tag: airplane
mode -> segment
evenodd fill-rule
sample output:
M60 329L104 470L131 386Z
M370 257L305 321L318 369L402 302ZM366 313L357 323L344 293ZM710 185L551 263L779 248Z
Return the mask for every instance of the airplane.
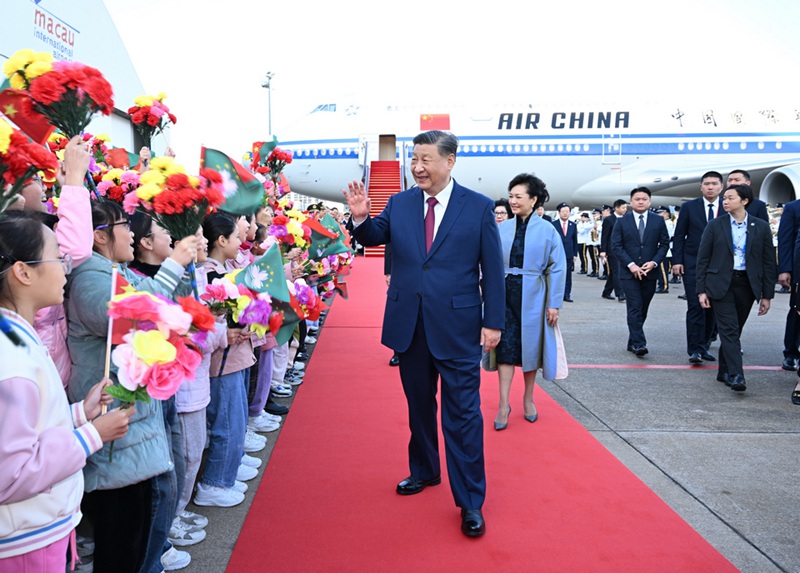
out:
M517 173L532 172L546 183L550 196L549 209L560 202L591 209L629 196L630 189L645 185L653 192L653 204L675 205L699 195L701 174L714 169L726 176L733 168L749 171L755 196L774 206L800 197L800 107L738 107L734 105L691 107L653 103L626 104L523 104L471 105L367 104L351 98L320 105L282 133L280 148L292 151L295 159L286 173L294 192L325 200L342 201L341 189L352 179L368 181L371 160L398 160L404 188L414 184L409 170L413 136L429 129L446 129L458 137L460 144L453 176L459 183L494 199L507 196L507 184Z

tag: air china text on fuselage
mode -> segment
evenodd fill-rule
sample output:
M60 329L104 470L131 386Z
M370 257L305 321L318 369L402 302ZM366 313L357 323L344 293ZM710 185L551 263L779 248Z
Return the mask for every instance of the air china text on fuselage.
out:
M617 111L595 112L554 112L549 115L549 122L547 122L548 115L537 112L509 113L499 113L497 130L539 130L540 124L547 125L553 129L628 129L630 121L630 111Z

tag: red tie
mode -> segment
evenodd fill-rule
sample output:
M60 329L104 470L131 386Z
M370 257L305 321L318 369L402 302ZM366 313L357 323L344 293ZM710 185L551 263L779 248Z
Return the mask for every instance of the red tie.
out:
M563 233L565 237L567 233L567 222L563 222L562 225Z
M434 207L437 203L437 199L433 197L427 198L428 208L424 222L425 227L426 249L426 253L430 251L434 236L435 216Z

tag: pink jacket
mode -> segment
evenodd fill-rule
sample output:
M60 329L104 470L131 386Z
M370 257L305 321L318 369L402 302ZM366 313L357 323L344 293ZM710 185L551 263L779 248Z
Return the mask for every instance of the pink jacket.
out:
M92 257L93 233L91 222L91 206L89 192L81 186L63 186L60 196L58 211L59 222L56 228L56 235L62 257L69 253L73 260L73 269ZM61 377L62 383L66 389L71 373L71 362L67 346L67 323L64 304L41 309L35 316L34 328L49 352Z

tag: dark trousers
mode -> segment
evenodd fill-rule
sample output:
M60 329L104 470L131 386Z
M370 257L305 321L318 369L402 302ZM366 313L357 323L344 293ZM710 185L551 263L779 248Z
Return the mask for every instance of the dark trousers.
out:
M580 263L580 273L588 273L588 260L587 253L588 245L584 243L579 243L578 247L578 251Z
M796 303L795 304L798 288L798 284L793 284L790 295L790 307L786 319L784 338L784 351L783 349L784 358L800 358L800 352L798 349L800 346L800 317L798 317Z
M585 245L585 249L587 254L587 258L591 263L591 271L598 276L603 273L600 267L598 252L598 247L595 245Z
M720 339L719 374L727 373L732 377L736 375L743 375L743 369L740 338L743 327L748 317L755 299L754 295L746 274L735 271L728 292L720 299L711 299L711 306L713 310Z
M567 260L566 279L564 293L564 298L571 298L572 279L572 275L574 270L574 259Z
M646 279L640 280L635 278L627 279L621 279L624 293L626 297L627 321L629 333L628 344L629 347L637 347L646 346L646 339L643 328L644 324L646 320L650 304L655 293L656 285L656 281L651 279Z
M96 573L137 573L144 562L147 541L150 529L152 480L147 480L120 489L98 490L84 494L82 508L94 525L94 534L95 546L93 566Z
M668 290L669 288L668 276L671 266L671 265L668 259L666 259L660 263L656 270L657 274L657 289Z
M687 305L686 320L687 354L701 353L708 351L712 333L715 329L714 312L710 309L705 309L700 305L696 289L696 275L693 267L690 271L686 271L683 276L683 281Z
M619 275L619 267L617 258L610 253L607 253L607 270L606 268L607 277L603 292L604 297L608 295L613 291L615 296L619 297L623 295L624 293L622 286L622 282Z
M480 353L463 359L437 360L430 352L420 310L412 342L407 351L400 354L399 370L408 405L411 436L408 447L410 474L418 479L427 480L440 475L437 414L437 379L441 377L442 429L444 437L446 460L452 493L457 507L469 509L480 509L484 503L486 487L483 446L483 421L480 408Z

